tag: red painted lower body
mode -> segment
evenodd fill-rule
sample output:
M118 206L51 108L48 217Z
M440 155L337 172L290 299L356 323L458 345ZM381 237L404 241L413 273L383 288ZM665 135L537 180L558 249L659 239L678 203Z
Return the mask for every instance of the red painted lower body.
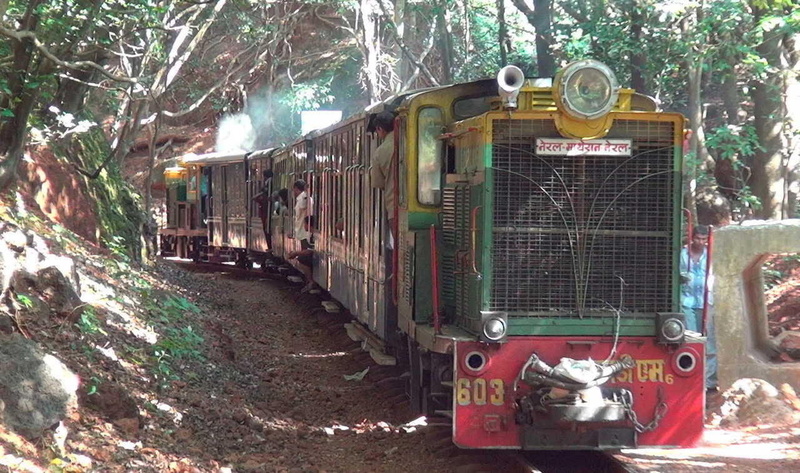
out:
M521 381L514 384L532 352L551 367L558 364L561 358L606 360L613 347L613 341L588 337L514 337L501 344L489 344L477 342L455 342L455 371L453 413L453 440L459 446L465 448L522 448L521 434L524 429L537 429L536 422L525 427L517 422L517 401L532 389ZM612 362L627 354L635 361L635 367L623 371L603 384L604 388L622 388L629 391L633 400L632 407L640 424L647 425L656 417L656 407L663 403L667 408L656 426L650 431L639 432L636 437L637 446L664 446L687 447L694 445L702 436L704 415L704 343L688 343L678 347L658 345L653 338L641 337L620 338ZM550 432L559 430L575 432L608 429L633 429L633 423L627 418L621 421L605 422L569 422L544 420ZM562 437L554 435L551 446L537 444L536 448L570 448Z

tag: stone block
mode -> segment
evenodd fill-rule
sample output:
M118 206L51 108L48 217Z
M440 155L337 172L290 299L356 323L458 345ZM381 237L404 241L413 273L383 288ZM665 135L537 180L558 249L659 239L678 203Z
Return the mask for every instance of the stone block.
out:
M714 277L713 294L715 303L713 309L717 329L718 374L720 387L725 390L741 378L755 378L762 379L774 385L785 383L800 385L800 363L776 363L771 361L776 344L769 336L761 266L768 255L775 254L800 253L800 219L778 221L751 221L739 226L731 225L715 230L713 238L712 271Z
M0 336L0 400L4 406L2 413L2 422L12 430L29 438L36 438L45 430L65 418L77 405L77 397L76 392L79 385L79 378L73 373L58 359L41 351L34 342L15 334L10 336Z

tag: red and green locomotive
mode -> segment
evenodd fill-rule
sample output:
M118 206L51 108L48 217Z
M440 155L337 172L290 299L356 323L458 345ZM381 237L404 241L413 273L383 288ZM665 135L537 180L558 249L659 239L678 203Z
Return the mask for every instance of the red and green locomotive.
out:
M409 395L413 406L426 413L452 416L454 443L465 448L578 449L613 449L642 446L689 446L702 436L704 401L704 338L686 331L679 303L678 255L681 243L681 170L684 117L659 111L652 99L620 87L610 69L599 62L588 60L572 63L551 79L527 79L516 67L506 67L493 79L412 92L394 97L352 118L304 137L290 147L240 156L245 221L243 239L218 237L203 244L201 259L231 251L245 258L284 257L297 246L291 234L292 193L284 213L269 212L271 246L254 243L259 225L250 195L262 186L260 170L273 170L272 188L289 187L295 179L304 178L314 199L315 282L352 313L370 348L409 368ZM394 185L397 210L391 230L382 206L383 191L372 186L369 173L378 143L372 131L377 113L394 112ZM214 221L219 205L211 204L208 221ZM209 195L220 195L211 176ZM205 174L220 172L209 162Z

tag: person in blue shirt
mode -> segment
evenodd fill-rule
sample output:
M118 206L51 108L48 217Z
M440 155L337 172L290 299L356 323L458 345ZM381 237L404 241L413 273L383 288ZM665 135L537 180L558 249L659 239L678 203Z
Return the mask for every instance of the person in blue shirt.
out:
M717 369L715 335L712 310L713 305L710 288L711 279L708 274L708 253L709 227L702 225L698 225L693 229L691 242L681 250L680 256L681 290L681 302L682 310L686 317L686 329L696 332L701 332L704 308L707 301L709 308L705 329L707 338L706 351L706 389L716 389L717 385L716 373ZM707 287L709 291L707 298L706 296Z

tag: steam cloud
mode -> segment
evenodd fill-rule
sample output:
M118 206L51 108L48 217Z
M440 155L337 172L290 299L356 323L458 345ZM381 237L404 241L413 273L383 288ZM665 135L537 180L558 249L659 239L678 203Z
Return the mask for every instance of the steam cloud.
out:
M216 151L222 153L230 153L254 151L256 147L257 135L250 118L246 113L240 113L231 115L222 118L219 124L216 142Z

